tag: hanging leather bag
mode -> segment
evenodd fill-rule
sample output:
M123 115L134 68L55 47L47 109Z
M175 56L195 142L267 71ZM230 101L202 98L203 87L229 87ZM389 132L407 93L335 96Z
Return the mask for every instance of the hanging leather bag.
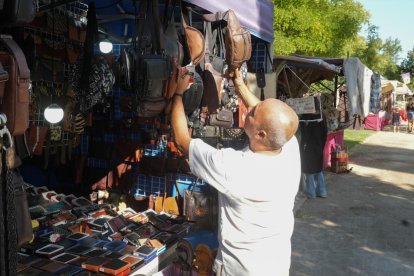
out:
M0 35L0 46L6 51L0 51L0 62L8 73L10 79L6 82L3 95L0 94L1 99L0 112L5 113L7 117L7 126L10 132L14 136L23 134L29 126L29 99L30 73L23 52L10 35Z
M3 8L0 12L0 22L4 24L11 25L16 25L21 24L28 23L32 22L36 15L36 6L37 0L5 0L0 2L3 3Z
M191 62L194 66L198 65L204 57L205 53L205 42L203 34L197 29L187 24L186 18L185 17L183 8L180 0L181 20L183 29L187 48L190 56Z
M224 13L220 12L213 14L209 14L203 15L204 20L212 22L227 19L227 27L224 29L225 33L225 56L226 62L229 66L228 70L231 74L235 68L240 68L243 62L248 61L251 57L252 46L251 45L251 37L250 32L243 28L242 28L236 15L234 11L231 9Z
M138 31L138 47L137 51L135 79L137 105L137 112L139 116L146 117L150 115L155 116L160 114L165 107L165 101L163 96L165 81L171 76L171 69L169 59L165 53L165 37L159 20L158 7L158 1L153 1L143 0L141 4L140 20L137 27ZM151 110L151 114L147 115L141 110ZM142 105L146 105L144 108Z
M249 60L251 56L251 37L250 32L241 27L238 19L234 11L230 9L227 15L227 20L228 24L225 30L226 59L226 62L229 66L229 70L231 73L233 69L241 67L242 63Z
M264 68L260 68L256 70L256 73L252 73L248 72L246 80L249 90L257 97L261 100L264 100L270 98L276 98L276 85L278 73L277 71L266 73L268 66L268 60L270 63L270 68L273 68L272 59L269 53L267 44L265 44L266 57L264 65ZM256 44L257 46L257 41Z
M191 189L184 190L184 204L183 208L184 214L187 220L196 222L193 229L216 229L218 222L218 209L217 207L218 203L217 192L209 187L204 190L196 190L195 188L198 184L197 185L198 180L196 180Z
M167 100L171 99L176 91L178 85L179 69L183 61L184 53L183 47L180 41L178 36L178 32L175 25L174 18L174 11L176 4L175 0L172 1L172 11L171 15L168 15L168 8L171 1L167 0L165 2L164 23L165 43L165 47L166 53L170 60L171 68L171 74L165 84L164 89L164 96Z

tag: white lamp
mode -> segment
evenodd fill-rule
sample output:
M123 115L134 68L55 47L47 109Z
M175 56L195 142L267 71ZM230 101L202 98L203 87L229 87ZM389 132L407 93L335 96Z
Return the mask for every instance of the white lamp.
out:
M111 52L113 48L113 45L111 41L110 41L106 38L99 42L99 48L102 53L106 54Z
M56 104L52 104L47 107L46 108L44 112L44 116L47 122L54 124L59 122L63 119L64 113L63 109L58 105Z

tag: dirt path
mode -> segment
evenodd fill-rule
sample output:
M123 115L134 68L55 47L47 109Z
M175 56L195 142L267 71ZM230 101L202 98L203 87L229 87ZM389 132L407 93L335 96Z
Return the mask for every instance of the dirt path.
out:
M322 276L353 275L388 275L392 276L409 275L414 275L414 135L404 133L378 132L371 136L362 144L355 147L350 155L352 172L348 174L342 174L326 173L328 193L328 198L307 200L301 205L296 213L295 228L292 240L292 256L291 275L297 276L308 275Z

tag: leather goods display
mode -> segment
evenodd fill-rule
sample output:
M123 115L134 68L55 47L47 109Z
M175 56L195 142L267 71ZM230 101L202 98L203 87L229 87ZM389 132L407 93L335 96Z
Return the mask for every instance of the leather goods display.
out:
M181 19L182 25L184 32L185 39L190 56L192 64L193 65L198 65L201 61L203 58L205 54L205 43L203 34L197 29L187 24L185 16L183 12L183 8L180 0L181 14Z
M3 8L0 12L0 22L2 23L11 24L15 25L16 24L30 23L35 18L36 12L37 1L31 0L5 0L0 2L4 3L3 4Z
M184 202L183 209L184 215L187 220L196 222L193 229L216 229L218 222L218 204L217 191L209 187L205 187L205 189L199 190L195 189L198 181L195 181L191 189L184 190Z
M1 96L0 112L5 113L7 117L7 127L12 135L20 135L24 133L28 127L29 123L29 98L30 76L30 72L27 65L25 57L21 49L12 38L10 35L0 35L0 46L7 51L0 51L0 62L7 71L9 76L9 80L6 83L4 91L4 95L0 95Z

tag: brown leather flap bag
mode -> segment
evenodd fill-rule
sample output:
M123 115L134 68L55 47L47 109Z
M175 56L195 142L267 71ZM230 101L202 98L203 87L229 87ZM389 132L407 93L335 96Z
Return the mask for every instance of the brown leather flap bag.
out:
M199 64L204 57L205 53L205 43L203 34L197 29L193 27L188 25L184 16L182 6L181 9L181 16L182 26L184 31L185 37L186 42L191 59L193 65L195 65ZM181 2L180 0L180 4L181 6Z
M6 83L0 107L0 112L5 113L7 117L7 127L12 135L22 135L28 127L29 123L29 98L30 72L25 57L21 49L12 38L10 35L0 35L0 44L8 51L0 51L0 61L6 70L8 71L9 79Z

